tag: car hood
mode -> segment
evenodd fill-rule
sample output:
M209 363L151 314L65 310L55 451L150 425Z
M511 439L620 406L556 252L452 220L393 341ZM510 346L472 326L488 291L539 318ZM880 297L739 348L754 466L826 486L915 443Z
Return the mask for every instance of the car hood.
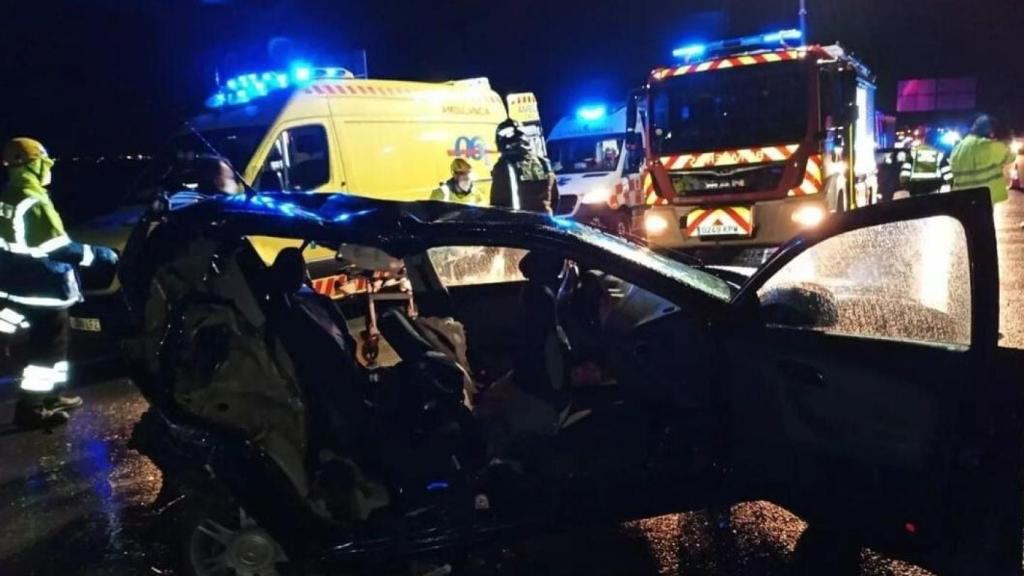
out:
M106 246L122 252L129 237L132 229L141 218L146 209L146 205L130 205L118 209L111 213L98 217L75 226L69 231L69 235L74 241L93 245Z

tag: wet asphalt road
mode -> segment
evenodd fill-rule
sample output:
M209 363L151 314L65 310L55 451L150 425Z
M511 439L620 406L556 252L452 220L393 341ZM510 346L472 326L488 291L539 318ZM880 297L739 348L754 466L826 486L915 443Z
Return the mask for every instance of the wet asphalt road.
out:
M127 447L132 427L147 406L128 381L116 380L82 389L87 404L66 427L50 432L18 432L0 424L0 576L71 575L175 574L172 550L153 535L162 518L151 506L161 486L161 474L148 460ZM733 507L731 530L721 530L702 512L667 516L619 525L593 527L517 545L504 554L492 553L471 568L471 573L530 575L698 575L705 576L786 574L795 542L805 525L798 518L765 502ZM1016 194L996 211L1000 251L1003 346L1024 348L1024 232L1017 227L1024 218L1024 196ZM873 575L927 575L922 569L884 559L865 549L862 558L862 573ZM8 390L0 390L0 422L9 422L13 403Z

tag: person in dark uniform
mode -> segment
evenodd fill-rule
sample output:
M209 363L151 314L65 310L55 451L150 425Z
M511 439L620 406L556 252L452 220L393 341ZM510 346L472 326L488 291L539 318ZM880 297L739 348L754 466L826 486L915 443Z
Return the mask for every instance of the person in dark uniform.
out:
M496 133L496 144L502 156L492 169L491 206L508 207L519 210L552 214L558 199L557 182L549 160L534 153L520 124L516 120L509 119L499 124Z

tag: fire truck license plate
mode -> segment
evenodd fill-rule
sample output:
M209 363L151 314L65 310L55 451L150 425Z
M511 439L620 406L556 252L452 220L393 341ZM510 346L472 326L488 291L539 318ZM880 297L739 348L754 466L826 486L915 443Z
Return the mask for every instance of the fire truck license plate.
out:
M732 236L751 236L753 229L752 209L748 207L723 207L719 208L697 209L687 215L685 232L687 237L698 237L702 238Z

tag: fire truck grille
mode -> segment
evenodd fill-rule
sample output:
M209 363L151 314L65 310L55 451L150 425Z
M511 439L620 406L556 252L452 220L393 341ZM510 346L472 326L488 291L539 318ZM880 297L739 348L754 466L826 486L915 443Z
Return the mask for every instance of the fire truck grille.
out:
M786 163L775 163L756 166L744 166L722 169L711 168L670 173L670 177L676 194L680 196L697 196L759 192L777 189L782 179Z

